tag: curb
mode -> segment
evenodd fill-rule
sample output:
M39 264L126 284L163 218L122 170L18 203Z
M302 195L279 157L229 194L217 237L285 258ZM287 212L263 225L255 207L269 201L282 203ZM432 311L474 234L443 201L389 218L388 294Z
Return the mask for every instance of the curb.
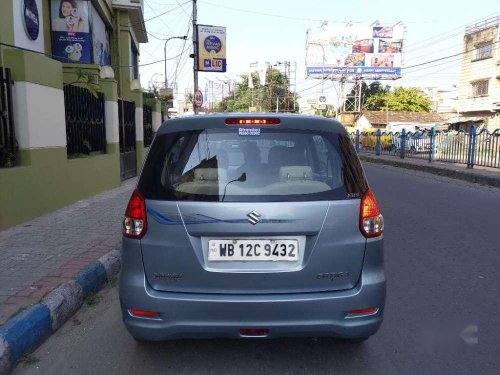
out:
M395 160L380 159L378 158L365 155L359 155L359 159L366 162L381 164L402 168L421 171L451 178L484 185L496 187L500 187L500 176L489 176L476 174L464 171L437 167L432 165L424 165L408 163Z
M119 273L121 266L121 256L120 247L106 254L97 261L78 273L72 281L62 284L47 295L37 304L8 320L4 325L0 326L0 375L8 374L17 364L23 356L33 351L64 324L67 320L77 312L87 297L101 289L104 284Z

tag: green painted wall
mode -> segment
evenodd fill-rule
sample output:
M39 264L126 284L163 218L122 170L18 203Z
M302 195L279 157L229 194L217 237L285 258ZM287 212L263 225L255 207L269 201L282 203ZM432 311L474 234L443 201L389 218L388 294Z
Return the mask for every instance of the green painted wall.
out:
M66 148L53 148L25 150L21 153L21 158L31 165L5 169L0 169L0 208L0 230L21 223L79 200L116 187L120 186L120 178L119 155L117 145L108 145L108 150L112 153L68 160L66 154Z
M14 36L13 13L13 0L0 0L0 42L9 44L14 45ZM0 66L4 65L3 64L2 57L2 51L4 47L0 45Z
M18 49L9 48L4 50L3 53L5 67L11 67L14 81L24 81L38 84L59 89L63 89L63 76L62 63L37 53L20 50Z

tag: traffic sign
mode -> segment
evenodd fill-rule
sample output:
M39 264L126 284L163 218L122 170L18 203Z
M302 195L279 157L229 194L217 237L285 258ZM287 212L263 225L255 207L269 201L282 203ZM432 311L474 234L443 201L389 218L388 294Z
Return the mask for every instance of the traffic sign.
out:
M194 102L197 107L201 107L203 104L203 95L201 91L199 90L197 90L194 95Z

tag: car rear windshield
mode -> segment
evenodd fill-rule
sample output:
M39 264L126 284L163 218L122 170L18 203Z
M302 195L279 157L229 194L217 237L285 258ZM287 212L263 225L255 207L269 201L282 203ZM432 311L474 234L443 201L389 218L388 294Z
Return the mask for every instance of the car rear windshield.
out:
M146 199L187 201L267 202L336 200L360 197L368 188L361 166L348 135L304 130L243 128L229 129L210 129L163 134L156 137L147 158L139 183L139 189Z

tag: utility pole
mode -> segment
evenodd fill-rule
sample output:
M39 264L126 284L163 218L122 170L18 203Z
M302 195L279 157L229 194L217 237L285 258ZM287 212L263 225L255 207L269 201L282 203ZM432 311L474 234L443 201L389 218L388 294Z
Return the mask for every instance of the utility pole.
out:
M194 97L198 89L198 63L199 57L198 59L197 40L197 0L193 0L193 15L192 19L193 31L193 43L194 59L193 70L194 82L193 105L193 110L195 114L198 114L198 109L195 102Z

